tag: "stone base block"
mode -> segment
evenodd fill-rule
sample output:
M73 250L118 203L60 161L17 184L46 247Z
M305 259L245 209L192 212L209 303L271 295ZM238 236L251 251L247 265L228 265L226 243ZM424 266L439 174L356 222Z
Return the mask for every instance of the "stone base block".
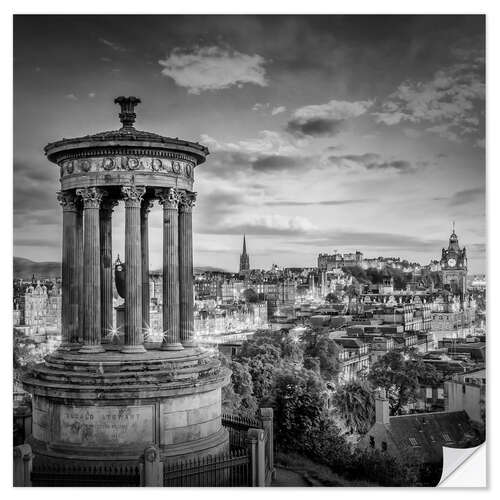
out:
M148 350L142 353L124 353L113 350L89 354L60 350L47 357L45 363L37 366L23 381L27 390L33 394L33 430L31 443L35 454L45 461L80 461L110 464L117 462L138 463L146 447L153 444L160 450L163 459L171 462L226 452L228 448L228 435L221 422L221 389L229 380L229 371L221 367L219 361L200 349L187 349L179 351Z

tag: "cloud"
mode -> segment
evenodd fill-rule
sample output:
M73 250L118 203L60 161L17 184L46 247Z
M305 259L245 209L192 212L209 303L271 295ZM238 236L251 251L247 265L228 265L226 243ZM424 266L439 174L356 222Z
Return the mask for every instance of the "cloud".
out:
M253 104L252 111L266 114L269 113L273 116L277 115L286 111L287 108L284 106L272 106L270 102L262 103L258 103L260 102Z
M327 162L334 166L345 169L372 170L391 170L402 174L405 173L412 173L416 171L416 169L411 162L404 160L398 159L384 160L379 154L373 153L366 153L364 154L331 155L326 158ZM419 162L419 166L425 166L423 162Z
M95 92L92 92L88 94L88 97L92 99L93 98L97 95L96 94Z
M253 107L252 106L252 111L257 112L264 112L268 110L269 110L270 106L271 106L269 102L265 103L255 103Z
M431 79L424 81L414 81L408 80L401 83L396 90L383 102L379 111L373 113L377 122L390 126L405 122L409 123L426 125L426 131L440 136L452 142L461 142L463 138L479 133L484 125L484 107L485 91L484 68L484 57L479 57L471 51L455 52L455 56L461 57L459 61L435 72Z
M113 50L117 52L126 52L126 50L123 46L118 43L102 38L99 38L99 41ZM102 61L105 58L101 58Z
M484 203L485 199L485 191L484 187L479 187L477 188L473 188L456 192L449 199L449 205L455 207L479 201Z
M403 131L404 135L411 139L417 139L421 137L422 136L422 132L419 130L412 128L407 128L409 127L403 129Z
M300 216L288 216L277 214L247 214L230 215L222 219L218 224L205 226L201 233L216 234L244 234L270 236L275 235L301 235L310 233L319 230L307 218Z
M65 99L74 101L78 101L78 97L75 94L71 93L66 95L65 94Z
M373 200L369 199L354 199L350 200L329 200L307 201L296 201L288 200L276 201L272 201L264 203L265 205L270 206L314 206L318 205L329 206L337 206L354 204L365 203Z
M485 147L485 139L483 138L479 138L481 139L477 139L474 143L474 147L484 149Z
M297 167L304 166L306 160L305 158L280 155L268 155L258 158L250 163L252 167L255 171L265 172L278 171L292 169Z
M271 112L271 115L275 116L276 115L285 112L287 108L284 106L276 106L278 107L274 107Z
M241 86L247 83L251 83L263 87L268 85L265 77L264 58L257 54L251 55L241 53L232 49L215 46L201 47L191 50L175 48L166 59L157 61L163 67L161 74L174 80L177 85L188 89L190 94L199 94L204 91L223 89L235 86Z
M303 245L309 245L317 247L329 247L333 248L344 247L370 248L374 251L381 251L384 249L393 249L417 251L438 251L442 246L442 241L435 239L427 239L403 234L386 232L357 231L341 229L331 229L327 231L322 231L321 235L314 235L302 240L297 240L294 242Z
M271 174L275 172L288 171L303 169L306 165L310 169L316 167L322 167L319 157L307 155L294 144L277 132L267 130L259 131L258 137L232 142L222 142L206 134L200 135L200 142L208 146L211 152L210 161L210 173L223 176L229 173L244 172L248 174L252 171L256 173Z
M286 125L286 130L293 135L299 137L307 136L314 137L332 136L338 134L342 129L347 120L363 115L373 105L373 101L356 101L354 102L332 100L325 104L304 106L294 111L291 118Z

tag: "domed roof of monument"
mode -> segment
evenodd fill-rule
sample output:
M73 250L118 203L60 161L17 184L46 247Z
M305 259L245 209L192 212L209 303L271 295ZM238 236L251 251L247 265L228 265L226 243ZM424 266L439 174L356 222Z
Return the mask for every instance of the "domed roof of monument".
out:
M52 161L56 161L57 153L64 149L86 149L105 145L114 146L126 145L140 147L138 146L168 148L179 148L187 152L195 155L200 163L204 162L206 156L209 152L207 147L195 142L170 137L147 131L137 130L134 126L136 115L134 111L135 106L141 102L141 100L132 96L128 97L120 96L113 101L121 106L121 111L119 117L122 124L121 129L100 132L79 137L67 139L67 138L47 144L44 149L46 156Z

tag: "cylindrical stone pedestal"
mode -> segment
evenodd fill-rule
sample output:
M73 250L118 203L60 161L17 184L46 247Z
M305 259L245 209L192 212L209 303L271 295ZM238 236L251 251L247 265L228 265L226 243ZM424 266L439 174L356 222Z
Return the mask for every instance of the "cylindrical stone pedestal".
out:
M162 461L169 463L228 452L228 433L221 423L221 388L228 383L230 372L208 353L197 349L177 352L149 351L145 354L129 354L117 364L117 352L100 353L97 359L70 351L56 351L47 357L50 368L38 364L34 373L25 378L24 383L33 395L33 432L29 441L39 462L99 465L138 464L146 446L153 444L159 448Z

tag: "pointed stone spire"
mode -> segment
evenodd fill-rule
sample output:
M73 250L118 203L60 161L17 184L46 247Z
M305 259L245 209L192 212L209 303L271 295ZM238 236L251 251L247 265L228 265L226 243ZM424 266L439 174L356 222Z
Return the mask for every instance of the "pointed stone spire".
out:
M249 257L247 253L246 246L246 237L244 234L243 243L243 248L242 253L240 256L240 270L239 268L240 273L245 272L250 270Z

